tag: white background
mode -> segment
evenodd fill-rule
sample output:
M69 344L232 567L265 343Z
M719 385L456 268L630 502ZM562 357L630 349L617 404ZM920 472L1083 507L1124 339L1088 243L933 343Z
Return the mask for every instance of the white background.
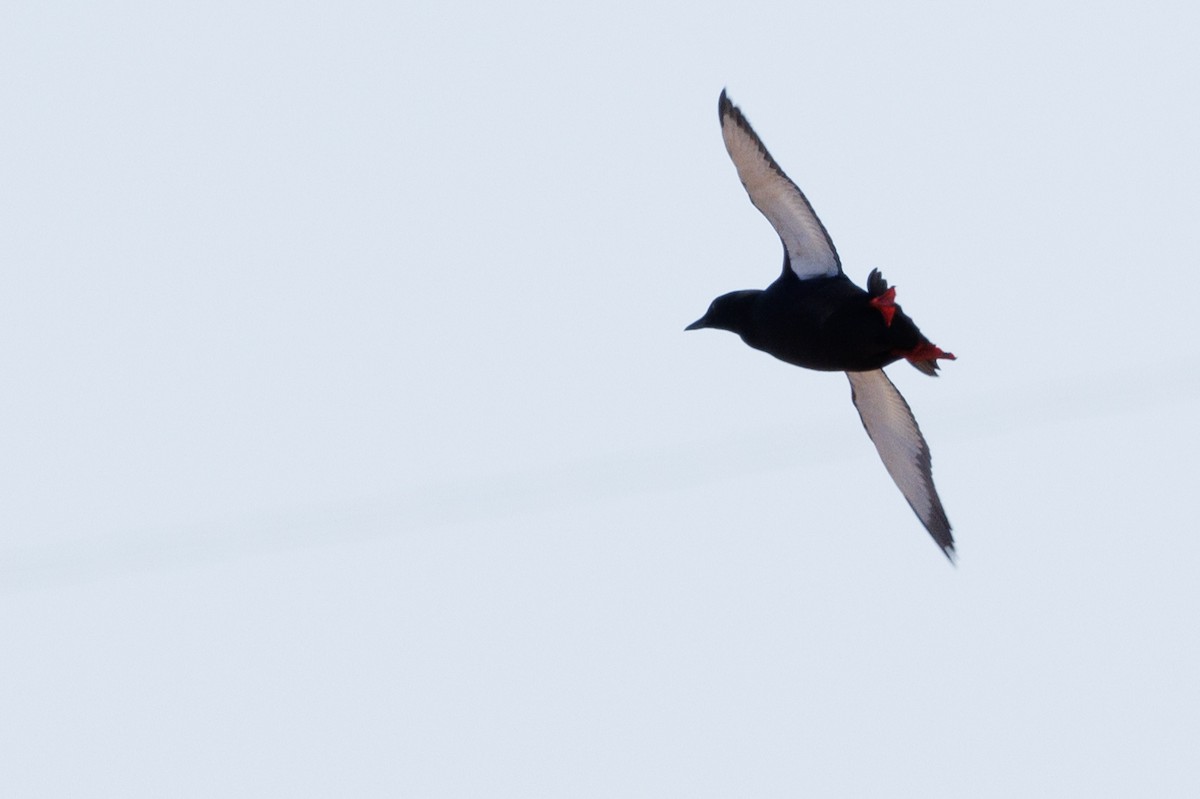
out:
M1200 189L1197 17L1187 4L741 4L155 3L9 4L0 13L0 788L2 796L788 797L1200 796L1198 448L1197 262ZM715 101L724 86L814 204L857 282L879 266L926 334L959 357L934 381L899 363L889 371L922 422L962 557L950 567L892 486L855 414L844 377L789 368L719 332L682 333L717 293L764 286L779 273L780 243L745 197L720 140Z

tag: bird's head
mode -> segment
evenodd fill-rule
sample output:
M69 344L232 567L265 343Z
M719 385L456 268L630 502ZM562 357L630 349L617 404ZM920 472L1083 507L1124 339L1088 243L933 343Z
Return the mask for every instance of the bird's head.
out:
M713 300L705 314L699 319L686 327L685 330L694 330L704 328L712 328L725 330L741 334L748 328L756 298L762 292L757 290L745 290L733 292L720 296Z

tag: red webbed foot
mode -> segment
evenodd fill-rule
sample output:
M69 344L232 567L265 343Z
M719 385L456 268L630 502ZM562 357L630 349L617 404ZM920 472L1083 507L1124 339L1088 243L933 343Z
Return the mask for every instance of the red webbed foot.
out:
M873 298L869 301L870 305L878 309L883 317L886 326L891 326L897 307L895 301L895 287L890 287L883 293Z
M920 362L933 362L935 369L937 359L956 360L956 356L952 353L946 352L939 347L928 341L924 341L908 351L900 351L896 353L916 365Z
M944 351L939 347L926 340L912 349L901 354L909 361L945 359L950 360L956 360L956 355Z

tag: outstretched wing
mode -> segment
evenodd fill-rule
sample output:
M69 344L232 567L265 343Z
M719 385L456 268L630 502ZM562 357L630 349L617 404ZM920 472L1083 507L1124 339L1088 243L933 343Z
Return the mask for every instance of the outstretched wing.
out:
M842 273L840 261L830 237L801 190L789 179L772 157L741 112L722 91L719 101L719 114L724 142L744 186L752 202L768 220L779 235L784 245L790 267L799 278L833 277Z
M933 483L930 452L908 404L881 369L864 372L847 372L852 390L852 398L868 434L875 445L887 470L922 523L950 560L955 554L951 527Z

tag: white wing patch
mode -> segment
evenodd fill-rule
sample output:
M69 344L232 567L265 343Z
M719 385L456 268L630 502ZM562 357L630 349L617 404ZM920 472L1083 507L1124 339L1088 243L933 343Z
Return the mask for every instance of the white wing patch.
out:
M847 372L852 389L852 398L867 432L874 444L888 472L922 523L947 556L953 560L954 546L951 528L933 483L929 450L908 404L881 369L865 372Z
M840 261L830 237L801 190L791 181L774 160L741 112L722 91L719 103L719 111L724 142L742 183L755 207L767 218L783 242L791 268L800 279L841 275Z

